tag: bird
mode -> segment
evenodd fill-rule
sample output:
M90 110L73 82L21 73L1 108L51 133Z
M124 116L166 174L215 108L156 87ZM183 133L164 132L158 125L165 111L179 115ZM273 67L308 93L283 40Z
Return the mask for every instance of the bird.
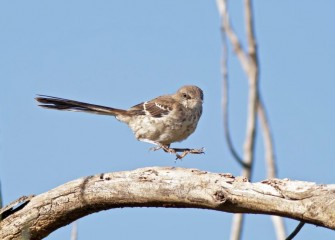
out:
M171 143L180 142L188 138L196 129L199 120L202 114L202 107L204 98L203 91L198 87L194 85L181 86L174 94L163 95L148 101L142 102L126 110L110 107L103 106L61 98L44 95L38 95L35 99L39 102L39 106L45 108L50 109L70 111L84 112L96 114L113 116L118 120L128 125L133 132L137 140L149 143L156 145L150 150L155 150L162 149L166 152L172 153L176 155L176 159L181 159L188 154L199 154L204 153L203 148L199 149L181 148L170 148ZM179 155L177 152L183 152Z

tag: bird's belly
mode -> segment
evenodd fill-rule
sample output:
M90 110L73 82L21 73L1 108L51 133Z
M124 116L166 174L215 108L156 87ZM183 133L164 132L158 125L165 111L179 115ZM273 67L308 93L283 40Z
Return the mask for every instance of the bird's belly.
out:
M180 120L168 118L155 118L144 116L140 118L138 118L134 121L130 122L129 125L138 140L147 142L150 141L167 145L173 142L178 142L184 140L195 131L198 121L193 119L184 119Z

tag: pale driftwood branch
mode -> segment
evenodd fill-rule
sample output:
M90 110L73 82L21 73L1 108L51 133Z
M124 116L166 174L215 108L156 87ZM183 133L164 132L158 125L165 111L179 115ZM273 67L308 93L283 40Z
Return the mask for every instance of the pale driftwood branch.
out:
M22 234L30 239L40 239L47 236L53 231L91 213L109 209L124 207L154 207L177 208L192 208L209 209L226 212L237 213L252 213L278 215L303 221L335 230L335 184L329 185L319 185L308 182L274 179L256 183L251 183L242 177L234 177L230 174L211 173L194 169L152 167L122 172L107 173L74 180L49 191L34 197L23 207L13 212L0 222L0 238L5 240L22 238Z

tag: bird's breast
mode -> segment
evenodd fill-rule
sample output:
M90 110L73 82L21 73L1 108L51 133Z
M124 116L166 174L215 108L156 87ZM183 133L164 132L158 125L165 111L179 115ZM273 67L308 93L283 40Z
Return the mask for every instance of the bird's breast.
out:
M159 143L164 144L169 144L174 142L178 142L184 140L195 131L198 122L202 111L186 111L176 111L162 117L157 118L150 116L144 115L138 116L134 118L128 123L130 127L134 133L136 138L141 141L150 141Z

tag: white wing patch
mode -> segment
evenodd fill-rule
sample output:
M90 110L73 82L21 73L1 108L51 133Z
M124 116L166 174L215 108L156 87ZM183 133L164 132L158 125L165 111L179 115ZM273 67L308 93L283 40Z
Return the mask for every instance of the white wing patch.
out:
M170 111L172 110L168 107L161 105L156 102L155 101L155 105L163 110L166 110Z
M163 116L168 114L171 110L172 112L172 108L167 105L163 105L158 103L159 102L154 101L150 101L148 102L144 102L143 105L143 110L145 114L145 115L157 118L163 117Z

